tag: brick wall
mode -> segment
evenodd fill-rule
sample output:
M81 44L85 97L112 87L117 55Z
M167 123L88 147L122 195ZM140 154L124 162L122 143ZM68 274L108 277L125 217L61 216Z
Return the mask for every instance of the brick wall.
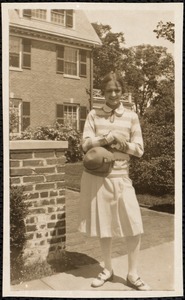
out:
M67 78L60 74L56 74L56 45L52 43L36 40L32 39L31 66L31 70L10 70L10 74L9 78L10 84L10 92L14 94L14 98L19 98L26 102L30 102L31 127L36 127L36 126L53 124L56 120L56 104L62 104L65 102L70 103L70 99L73 98L74 103L79 103L83 106L89 106L89 96L86 92L86 89L90 89L90 51L86 51L88 55L87 60L87 77L73 78Z
M27 241L26 247L24 253L27 263L34 260L41 259L54 259L59 258L65 248L65 235L66 231L65 224L65 159L64 152L67 147L67 142L51 141L10 141L10 178L11 184L24 186L24 190L28 195L29 213L25 220Z

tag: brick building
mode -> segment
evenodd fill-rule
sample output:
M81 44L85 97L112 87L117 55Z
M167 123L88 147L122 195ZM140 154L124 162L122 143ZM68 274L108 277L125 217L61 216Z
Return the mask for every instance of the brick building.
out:
M34 127L41 125L49 125L54 124L56 120L61 123L69 124L78 130L82 131L87 111L89 108L89 98L92 98L93 65L92 48L101 45L99 38L83 12L79 10L39 9L27 10L29 9L9 10L9 32L10 36L9 45L9 67L10 71L9 80L10 102L10 111L17 115L17 123L13 130L14 133L18 133L24 130L29 126ZM90 92L90 97L87 93L88 89Z

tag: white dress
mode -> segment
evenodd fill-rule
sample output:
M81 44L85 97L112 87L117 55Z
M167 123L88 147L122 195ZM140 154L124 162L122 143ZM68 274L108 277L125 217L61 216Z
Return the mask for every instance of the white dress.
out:
M132 183L128 173L129 167L129 159L128 160L116 161L112 171L107 177L103 177L90 174L84 170L81 180L80 203L80 222L79 231L89 236L96 237L120 237L137 235L143 233L143 227L140 209ZM119 115L115 116L116 130L120 127L122 132L124 127L127 135L128 145L127 153L129 157L129 154L140 156L139 151L143 153L141 150L143 146L142 143L142 137L140 129L140 125L138 128L138 122L132 120L138 120L135 113L122 109L123 113ZM101 128L101 132L102 134L103 123L105 128L113 128L113 123L110 127L110 119L108 113L105 111L105 118L101 109L101 112L94 110L90 112L85 125L83 137L92 137L98 134L98 128ZM123 126L125 119L127 125Z

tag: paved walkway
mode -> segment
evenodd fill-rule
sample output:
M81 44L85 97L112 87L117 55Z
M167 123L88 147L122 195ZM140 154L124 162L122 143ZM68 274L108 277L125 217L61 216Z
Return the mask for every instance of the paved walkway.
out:
M97 238L86 238L77 231L78 219L78 213L79 193L67 190L66 195L66 213L67 217L66 230L66 247L67 253L80 257L73 269L66 272L62 272L52 276L12 286L12 292L23 291L26 297L28 291L33 291L32 296L34 295L34 291L45 291L44 296L46 296L53 291L96 291L96 297L98 297L97 291L130 291L130 288L126 285L127 265L126 245L123 239L113 239L113 266L115 275L113 282L108 282L102 287L95 289L91 288L90 284L93 278L102 270L101 255L99 244ZM174 266L173 264L174 252L173 234L174 230L174 216L166 213L157 212L142 208L142 213L145 232L142 239L142 245L140 254L139 267L140 273L143 279L152 286L152 291L172 291L174 288L173 284ZM120 293L118 297L122 297Z

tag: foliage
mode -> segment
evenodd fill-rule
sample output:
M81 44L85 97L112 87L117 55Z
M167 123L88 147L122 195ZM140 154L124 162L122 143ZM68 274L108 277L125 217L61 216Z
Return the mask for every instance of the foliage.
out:
M10 133L13 133L14 129L17 128L17 127L19 123L19 118L17 114L17 110L14 108L10 108L9 117L9 129Z
M173 80L174 74L174 61L172 55L167 52L166 48L162 47L147 45L140 45L138 46L129 48L127 56L124 61L125 65L125 78L127 90L132 93L132 97L136 108L136 112L143 116L146 111L147 107L151 104L159 93L159 85L162 80L169 81Z
M145 151L143 156L138 162L138 159L132 159L131 167L130 170L133 181L138 192L147 193L152 193L157 195L161 195L167 193L174 193L174 138L174 85L172 81L163 80L158 86L156 97L149 107L141 120L142 134L143 132L144 147Z
M152 31L156 33L156 37L159 38L161 37L164 38L169 41L173 43L175 43L175 24L171 22L166 22L166 24L165 24L162 21L158 22L156 29Z
M23 256L22 258L25 243L26 241L26 231L24 219L28 214L28 204L24 201L27 199L27 195L23 193L23 187L19 186L11 186L10 189L10 257L12 276L16 272L17 274L21 273L23 266Z
M157 195L163 195L169 193L174 193L174 159L169 155L164 155L147 160L143 158L139 160L133 158L131 163L130 172L130 176L132 179L137 192L138 193L143 193L143 194L147 193Z
M123 58L125 54L125 51L123 47L124 39L125 41L124 36L122 32L118 33L114 33L111 31L111 27L108 25L99 24L95 23L91 23L94 28L102 43L102 46L93 50L93 59L94 81L94 88L98 88L97 89L101 88L101 80L108 72L112 71L117 70L117 72L122 72L123 68Z
M67 162L76 162L82 160L83 154L83 152L81 146L81 137L80 132L77 131L68 126L65 126L56 122L53 126L40 126L34 129L30 128L28 129L19 136L13 138L16 139L25 140L29 139L38 140L47 140L64 141L68 141L68 149L65 153L66 158Z

